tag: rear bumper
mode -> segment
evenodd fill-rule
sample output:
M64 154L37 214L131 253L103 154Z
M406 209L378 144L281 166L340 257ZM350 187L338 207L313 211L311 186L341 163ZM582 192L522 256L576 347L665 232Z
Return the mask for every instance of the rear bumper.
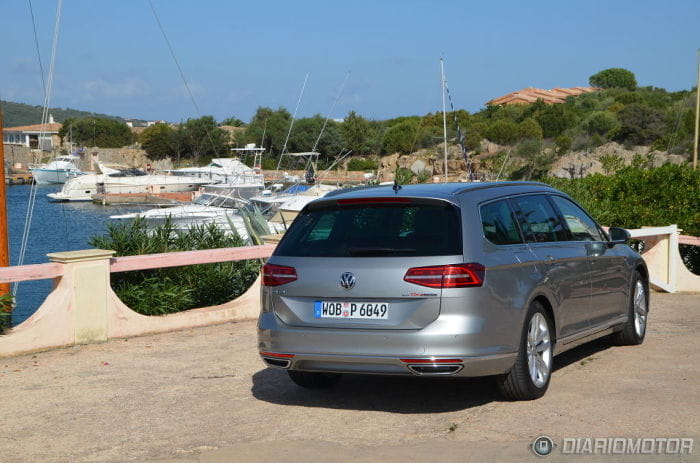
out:
M513 367L517 354L504 346L483 345L488 336L481 332L446 330L439 322L440 318L433 324L421 330L383 330L327 329L294 327L284 324L272 313L262 313L258 323L258 349L265 364L272 367L307 371L395 375L446 375L462 377L486 376L505 373ZM466 324L457 324L464 328Z

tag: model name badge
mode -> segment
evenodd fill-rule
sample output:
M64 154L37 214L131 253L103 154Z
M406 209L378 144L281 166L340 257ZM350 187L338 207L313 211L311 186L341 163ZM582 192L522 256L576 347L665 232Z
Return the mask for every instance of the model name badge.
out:
M405 294L402 294L402 297L435 297L439 296L435 293L409 293Z

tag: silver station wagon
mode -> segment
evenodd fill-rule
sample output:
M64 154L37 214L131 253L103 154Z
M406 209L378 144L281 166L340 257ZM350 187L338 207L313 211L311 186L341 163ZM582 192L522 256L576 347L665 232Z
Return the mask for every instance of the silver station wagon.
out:
M335 192L308 204L292 224L263 269L262 308L258 323L258 344L261 357L268 366L287 369L293 382L307 388L331 387L340 379L342 373L429 376L495 376L503 396L514 401L541 398L548 386L553 368L553 356L590 340L609 334L619 344L639 344L644 340L648 310L648 273L642 258L626 244L630 234L622 228L611 228L607 234L583 209L563 193L544 184L531 182L501 182L493 183L455 183L359 188Z

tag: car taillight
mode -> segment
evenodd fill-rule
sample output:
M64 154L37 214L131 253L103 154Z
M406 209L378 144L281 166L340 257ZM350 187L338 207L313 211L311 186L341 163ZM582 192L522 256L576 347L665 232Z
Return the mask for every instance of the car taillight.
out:
M458 288L465 287L482 286L485 272L485 267L478 263L467 263L465 264L458 264L410 268L406 273L404 280L410 283L433 288Z
M271 264L265 264L262 269L262 282L264 286L277 286L292 282L297 280L297 274L295 268L291 267Z

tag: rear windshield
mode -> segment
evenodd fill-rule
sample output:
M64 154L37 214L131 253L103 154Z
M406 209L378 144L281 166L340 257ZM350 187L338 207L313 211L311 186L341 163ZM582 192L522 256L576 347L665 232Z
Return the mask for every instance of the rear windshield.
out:
M456 207L443 201L426 204L387 204L335 205L307 211L298 216L276 249L275 255L303 257L365 257L388 256L426 256L457 255L462 253L459 213Z

